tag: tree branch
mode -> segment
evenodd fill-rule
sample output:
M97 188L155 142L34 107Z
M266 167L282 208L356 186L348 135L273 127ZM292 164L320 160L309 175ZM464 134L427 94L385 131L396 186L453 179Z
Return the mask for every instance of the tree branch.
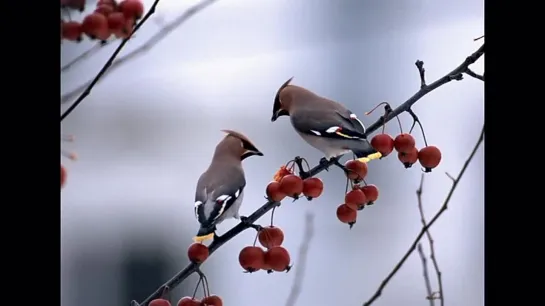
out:
M423 277L424 277L427 294L427 299L429 300L430 306L434 306L435 305L433 295L433 293L429 276L427 264L427 260L423 250L422 245L421 243L418 243L417 247L421 260L423 268Z
M420 240L428 230L448 208L448 204L459 182L469 165L481 144L484 138L484 124L479 137L471 153L468 158L465 162L458 176L454 179L453 184L441 208L440 209L426 226L424 226L412 244L409 249L388 275L382 282L372 297L368 301L363 304L363 306L368 306L378 299L382 293L382 291L393 277L400 269L405 262L415 249L417 245Z
M303 236L303 240L300 246L298 256L297 265L295 273L293 284L285 305L288 306L295 306L298 298L300 294L306 269L307 258L309 249L310 247L310 243L314 235L314 214L308 212L305 216L305 230Z
M464 72L468 75L480 80L484 82L484 75L480 75L474 72L470 69L469 68Z
M444 77L436 81L430 85L423 86L419 91L387 115L381 118L367 128L365 135L368 136L397 115L409 110L412 105L426 94L454 79L460 79L461 74L473 63L484 54L484 45L471 55L458 67ZM210 244L209 249L210 255L227 242L251 226L247 225L255 222L276 206L280 206L280 202L269 201L248 217L245 223L241 222L224 234ZM169 280L143 301L140 305L134 301L135 305L147 306L149 302L157 298L160 298L164 288L167 287L173 289L198 269L200 264L191 263L185 268ZM305 173L307 177L313 177L337 163L340 157L330 159L327 163L319 164ZM407 258L404 258L392 275L387 278L386 284ZM380 286L377 296L372 298L371 302L380 296L383 286ZM412 247L411 252L415 248L418 241L424 232L421 233ZM447 203L457 183L456 180L447 199ZM425 230L439 217L436 215L428 225ZM461 173L462 175L469 161L467 161ZM409 252L406 257L410 256ZM444 208L446 211L446 204ZM471 159L474 153L473 151Z
M378 120L367 128L365 134L368 135L382 127L383 125L402 113L409 110L411 106L424 96L435 89L453 80L462 80L462 73L466 72L469 66L477 61L484 53L484 42L483 45L474 53L466 58L465 61L449 73L431 84L422 86L419 91L399 106Z
M439 267L436 257L433 238L432 238L430 230L426 230L426 234L430 250L430 257L432 261L436 273L438 284L438 297L433 293L427 297L431 300L438 298L440 301L441 306L444 306L444 294L442 280L442 274ZM422 197L424 177L422 173L420 185L416 192L418 201L418 206L420 214L422 226L425 227L427 226L427 222L425 216L423 208Z
M143 19L139 23L129 37L123 40L97 75L91 80L81 85L72 91L61 96L61 104L68 102L81 93L75 101L61 116L61 121L69 115L90 93L93 88L102 78L129 61L151 49L157 43L163 39L174 30L194 15L218 0L204 0L188 9L181 15L166 25L154 35L138 48L122 57L116 59L118 54L131 37L140 27L154 12L159 0L155 0L151 8Z

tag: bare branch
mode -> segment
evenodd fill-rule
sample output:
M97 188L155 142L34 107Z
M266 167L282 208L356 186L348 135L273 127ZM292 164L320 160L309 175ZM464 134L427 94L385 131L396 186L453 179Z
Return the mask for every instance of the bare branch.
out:
M314 214L308 212L305 216L305 230L303 236L303 240L300 246L298 256L298 263L292 287L289 295L286 302L286 306L295 306L301 291L304 277L305 275L308 252L310 247L310 243L314 235Z
M382 282L372 297L362 305L365 306L369 306L378 299L382 295L382 291L393 277L400 269L405 262L415 249L417 245L420 240L428 230L448 208L448 204L459 182L469 165L481 144L484 138L484 125L483 127L480 136L476 144L468 158L465 162L460 172L457 177L454 181L452 186L441 208L440 209L426 226L422 228L422 229L406 253Z
M468 75L480 80L484 82L484 75L480 75L472 71L471 69L467 68L465 72Z
M436 254L434 246L434 241L431 235L431 230L426 230L426 234L430 250L430 257L432 261L437 277L439 294L438 298L440 299L441 306L444 306L444 294L442 280L442 274L439 268L438 262L436 258ZM424 212L422 200L423 185L424 179L424 174L422 174L421 179L420 185L416 192L418 201L418 206L420 214L422 225L424 229L427 225L427 224ZM435 299L435 294L433 293L428 295L428 298L431 300Z
M95 78L81 85L72 91L61 96L61 105L73 99L80 93L79 97L74 102L61 116L61 122L65 118L88 96L95 85L106 76L119 67L138 56L143 54L151 49L156 44L177 28L191 17L218 0L204 0L199 3L186 10L185 12L172 21L165 25L154 35L138 48L122 57L116 59L118 54L131 37L124 39ZM159 0L156 0L146 15L133 31L134 34L140 27L154 12Z
M423 275L425 282L427 293L427 297L425 297L429 300L430 306L434 306L435 305L433 297L433 293L429 277L428 269L427 264L427 260L422 247L421 243L419 243L417 247L422 263L423 269Z
M399 106L380 118L366 129L365 135L367 136L380 128L385 124L400 114L409 110L411 106L424 96L435 89L453 80L461 80L462 73L464 73L470 65L476 62L484 53L484 44L475 52L466 58L465 61L449 73L431 84L424 86L410 98Z

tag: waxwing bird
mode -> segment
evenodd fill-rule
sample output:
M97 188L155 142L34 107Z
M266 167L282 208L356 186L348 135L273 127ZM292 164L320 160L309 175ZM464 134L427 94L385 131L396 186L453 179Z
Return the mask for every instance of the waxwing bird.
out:
M242 165L242 161L251 156L264 156L253 144L247 137L240 133L230 130L221 130L227 134L219 143L216 147L212 160L208 168L200 177L197 184L195 196L195 216L200 225L197 235L194 239L197 243L212 238L218 238L215 234L216 226L226 219L231 218L241 219L243 222L246 218L239 215L239 210L243 200L244 190L246 184L244 171Z
M304 88L290 84L292 77L279 88L275 97L271 121L275 122L280 116L289 116L292 125L298 134L308 143L326 155L320 162L324 162L352 151L360 161L366 162L370 160L380 158L381 154L374 149L365 137L365 127L355 114L338 102L322 97Z

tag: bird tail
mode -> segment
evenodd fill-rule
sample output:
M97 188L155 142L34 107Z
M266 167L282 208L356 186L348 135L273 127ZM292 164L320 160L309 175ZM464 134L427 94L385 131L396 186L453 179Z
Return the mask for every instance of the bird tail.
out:
M211 239L213 239L215 235L216 227L214 226L206 227L201 225L201 226L198 231L197 235L192 239L196 242L202 243L204 241Z
M370 161L371 160L378 159L382 157L382 154L374 149L371 145L367 140L364 140L358 143L360 144L357 149L352 149L352 151L356 156L358 161L364 162L366 163Z

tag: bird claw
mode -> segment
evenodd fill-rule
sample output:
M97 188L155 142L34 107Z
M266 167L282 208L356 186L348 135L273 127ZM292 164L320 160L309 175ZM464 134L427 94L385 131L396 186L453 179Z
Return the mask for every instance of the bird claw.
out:
M260 225L255 224L249 221L248 217L244 216L240 216L240 219L242 223L248 227L252 228L259 232L260 231L264 228Z
M323 168L325 171L329 171L329 160L324 157L322 157L319 162L320 166L323 167Z

